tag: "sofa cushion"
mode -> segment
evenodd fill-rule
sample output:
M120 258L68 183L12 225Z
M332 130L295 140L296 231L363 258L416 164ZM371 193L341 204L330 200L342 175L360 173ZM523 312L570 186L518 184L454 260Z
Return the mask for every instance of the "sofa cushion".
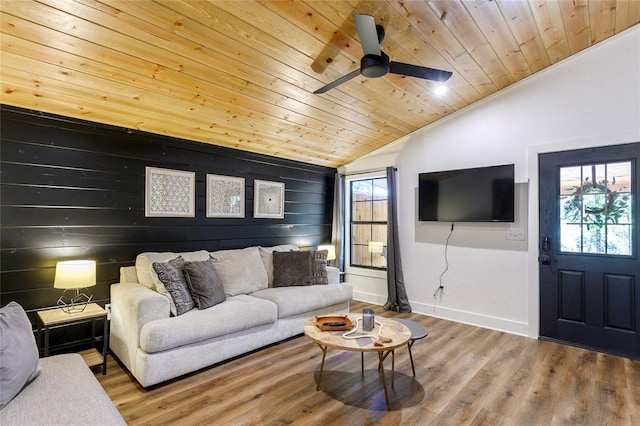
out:
M41 375L29 385L4 408L0 412L0 425L63 425L67 426L76 425L107 425L111 426L126 425L124 420L96 378L93 372L87 366L81 355L75 353L50 356L40 359Z
M149 322L142 327L140 335L140 347L148 353L158 352L204 341L213 338L227 335L255 327L272 324L276 321L278 309L274 303L268 300L245 295L240 295L233 297L228 297L224 302L204 310L192 310L178 317L164 318Z
M266 270L262 262L259 254L258 247L247 247L249 248L234 250L222 250L211 253L211 258L217 273L222 281L227 296L233 296L241 294L248 294L261 289L267 288L268 284L268 279Z
M209 253L205 250L198 251L177 253L173 252L147 252L139 254L136 258L135 266L138 282L148 288L158 291L157 286L159 282L157 275L152 266L153 262L166 262L178 256L181 256L185 262L200 261L205 261L209 259Z
M339 284L283 287L271 288L261 290L252 294L253 297L270 300L278 306L278 319L300 314L351 300L353 292L351 284L341 283Z
M321 250L319 251L311 251L312 257L312 262L311 281L313 285L325 285L329 283L328 279L327 266L327 262L328 250Z
M195 304L184 276L183 269L185 263L182 257L179 256L166 262L155 262L151 265L157 274L159 280L163 287L163 292L158 286L158 291L163 294L168 293L170 297L170 309L172 314L178 316L194 308Z
M23 388L41 374L38 366L39 354L29 319L21 306L17 303L12 301L0 310L0 410L9 403Z
M268 287L273 287L273 252L276 251L286 252L289 251L297 251L299 250L298 246L291 244L287 244L270 247L259 247L259 253L265 268L267 272L268 280Z
M274 287L299 286L312 285L312 254L308 251L292 251L288 252L273 252L274 274L274 279L273 283Z
M215 305L224 301L226 297L224 290L223 283L216 273L215 268L211 260L200 262L186 262L183 268L184 275L195 304L198 309L202 310Z

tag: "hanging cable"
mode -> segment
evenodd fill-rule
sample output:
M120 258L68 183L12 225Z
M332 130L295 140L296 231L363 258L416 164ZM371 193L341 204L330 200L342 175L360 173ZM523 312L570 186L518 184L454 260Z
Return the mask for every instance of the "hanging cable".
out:
M444 257L445 261L445 268L439 277L439 286L434 293L433 298L436 299L439 293L444 294L444 287L442 283L442 279L444 275L445 275L449 268L448 255L448 249L449 241L453 232L454 228L454 224L452 222L450 232L446 240L445 247Z

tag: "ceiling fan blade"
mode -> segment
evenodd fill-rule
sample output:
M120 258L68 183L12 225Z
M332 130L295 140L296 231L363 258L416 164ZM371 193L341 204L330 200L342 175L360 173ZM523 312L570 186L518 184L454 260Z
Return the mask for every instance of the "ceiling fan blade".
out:
M341 84L346 82L351 79L360 75L360 69L356 69L350 73L345 75L330 83L313 92L315 94L319 94L324 93L329 90Z
M354 17L354 21L356 25L361 44L365 55L370 54L380 56L380 47L378 39L378 33L376 27L374 18L370 15L356 14Z
M396 74L414 77L443 82L449 79L453 73L449 71L445 71L426 67L409 64L398 62L390 62L389 67L389 72Z

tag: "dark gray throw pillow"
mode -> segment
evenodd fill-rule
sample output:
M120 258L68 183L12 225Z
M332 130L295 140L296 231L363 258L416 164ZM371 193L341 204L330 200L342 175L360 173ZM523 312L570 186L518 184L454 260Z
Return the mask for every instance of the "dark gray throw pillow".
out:
M311 251L312 257L312 275L311 279L313 285L328 285L327 262L328 250L321 250L319 251Z
M37 377L41 373L38 364L39 354L29 319L21 306L17 303L12 301L0 310L0 410L9 403L23 388Z
M183 257L179 256L166 262L154 262L152 266L156 272L160 281L164 285L174 302L176 309L175 315L178 316L183 314L194 308L195 304L191 295L183 272L183 268L185 263Z
M312 285L312 253L308 251L297 251L281 252L273 251L274 275L274 287L299 286Z
M186 262L183 269L186 281L195 304L198 309L202 310L225 301L226 297L222 281L219 277L211 260L204 261Z

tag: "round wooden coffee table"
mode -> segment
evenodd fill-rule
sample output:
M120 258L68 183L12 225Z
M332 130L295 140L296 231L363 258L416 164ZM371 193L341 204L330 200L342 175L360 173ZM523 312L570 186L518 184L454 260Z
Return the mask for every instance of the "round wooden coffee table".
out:
M347 338L342 336L348 331L323 331L316 327L315 317L311 319L304 325L304 334L319 346L323 353L317 385L319 391L327 350L330 348L363 353L368 352L377 352L379 361L379 369L387 404L389 404L389 400L383 363L388 355L392 353L392 388L393 386L394 362L394 349L407 344L412 334L408 327L392 319L378 316L375 317L376 324L374 330L370 332L362 331L362 313L348 313L349 318L359 329L348 337L353 337L365 335L370 337L354 338ZM379 336L392 340L388 342L380 342ZM377 339L379 344L373 344Z

